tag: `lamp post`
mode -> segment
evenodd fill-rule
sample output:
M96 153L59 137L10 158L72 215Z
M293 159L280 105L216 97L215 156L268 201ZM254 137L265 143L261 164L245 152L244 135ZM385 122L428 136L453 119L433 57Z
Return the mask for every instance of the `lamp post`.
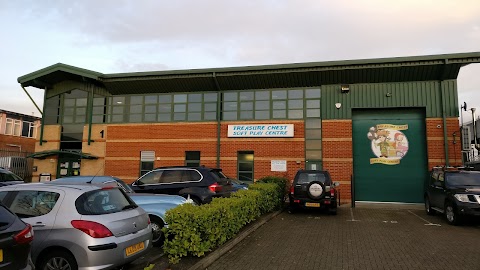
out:
M475 114L476 108L471 108L472 116L473 131L474 139L474 144L477 151L480 150L480 148L478 144L477 143L477 137L476 120L476 116Z

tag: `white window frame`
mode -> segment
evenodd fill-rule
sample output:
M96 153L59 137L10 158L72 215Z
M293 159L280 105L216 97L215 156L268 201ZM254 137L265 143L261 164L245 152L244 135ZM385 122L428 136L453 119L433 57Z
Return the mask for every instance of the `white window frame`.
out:
M22 128L21 132L23 133L23 124L27 123L29 124L28 128L28 132L27 136L20 135L23 137L32 138L34 138L36 134L36 127L34 122L25 121L24 120L22 124Z
M13 135L16 136L21 136L22 130L22 121L20 120L14 120L13 131Z
M462 129L462 150L466 151L470 151L471 149L471 140L472 136L471 135L471 131L470 126L463 126Z
M6 118L5 129L5 135L13 135L14 119L8 118ZM10 124L10 128L9 126Z

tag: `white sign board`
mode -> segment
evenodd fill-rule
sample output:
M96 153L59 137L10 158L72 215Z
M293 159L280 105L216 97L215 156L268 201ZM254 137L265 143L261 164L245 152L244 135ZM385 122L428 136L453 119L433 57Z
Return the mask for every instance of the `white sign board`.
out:
M266 138L279 137L294 137L294 124L259 124L257 125L228 125L228 137L262 137Z
M271 160L271 171L274 171L283 172L287 171L287 161L285 160Z

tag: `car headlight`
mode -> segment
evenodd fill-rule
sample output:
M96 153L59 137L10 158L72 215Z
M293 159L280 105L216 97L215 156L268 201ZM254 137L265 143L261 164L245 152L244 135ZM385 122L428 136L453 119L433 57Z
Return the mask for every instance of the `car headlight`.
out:
M455 194L454 196L458 201L463 202L470 202L470 201L467 194Z

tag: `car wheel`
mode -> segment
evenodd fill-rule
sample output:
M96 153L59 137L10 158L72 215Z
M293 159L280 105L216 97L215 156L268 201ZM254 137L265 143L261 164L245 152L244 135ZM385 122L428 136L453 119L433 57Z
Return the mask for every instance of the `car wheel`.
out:
M151 217L150 220L151 220L152 234L153 234L152 238L152 242L153 246L159 247L163 246L165 238L164 231L163 233L164 224L162 220L160 218L156 217Z
M318 181L312 181L307 187L307 193L310 198L314 200L320 199L324 193L325 191L325 187L323 183Z
M427 196L425 196L424 202L425 210L428 215L434 215L435 213L433 209L431 207L430 200L429 202L429 197Z
M65 251L61 250L56 250L49 253L43 258L38 267L38 269L43 270L77 270L78 266L76 261L74 257L69 253Z
M297 212L298 212L298 207L294 205L291 203L290 204L288 208L288 212L289 214L293 214Z
M460 217L455 207L451 202L447 202L445 205L445 217L448 223L452 225L458 225L460 222Z

